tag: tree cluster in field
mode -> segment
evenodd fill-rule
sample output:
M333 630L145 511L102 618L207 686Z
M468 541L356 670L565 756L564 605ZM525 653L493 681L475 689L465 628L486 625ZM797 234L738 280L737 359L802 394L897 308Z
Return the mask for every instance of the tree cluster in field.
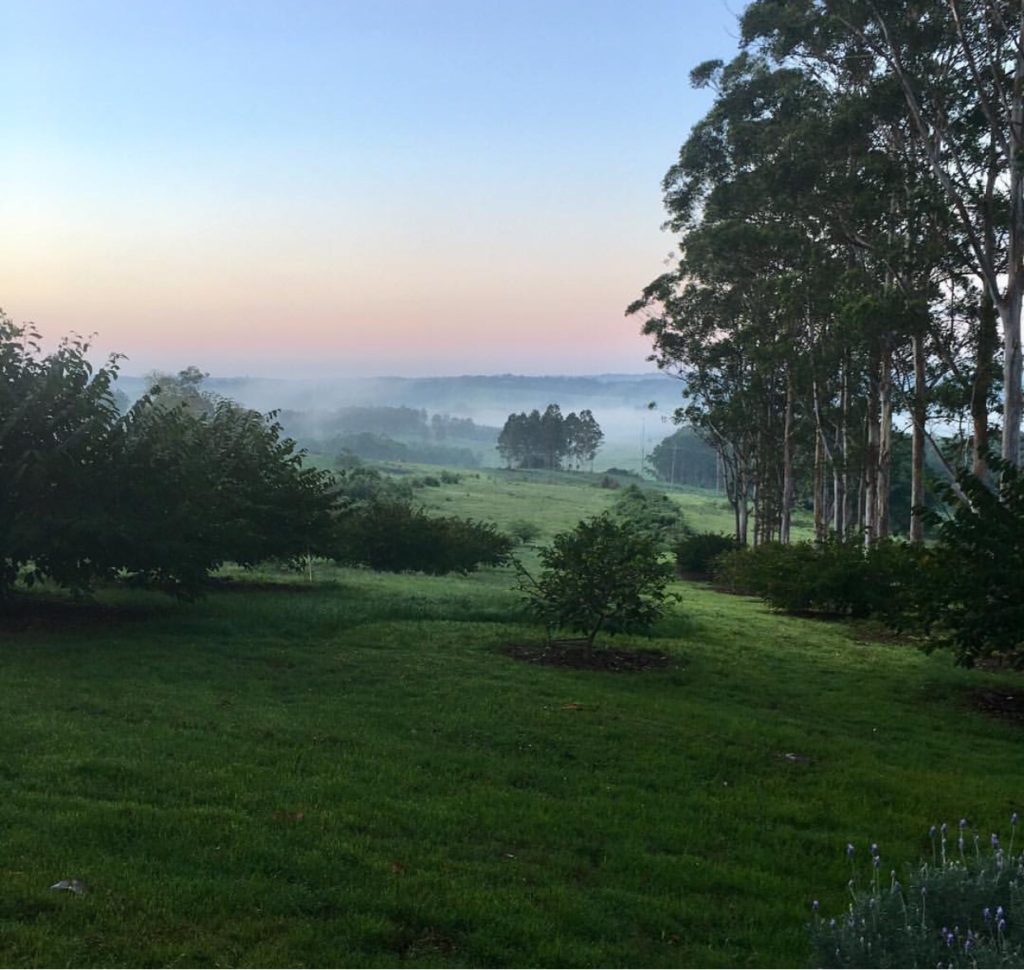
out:
M928 500L937 501L942 485L929 485L929 457L949 482L963 468L991 484L990 446L998 436L1002 460L1019 465L1021 442L1021 305L1024 294L1024 126L1019 122L1024 70L1024 20L996 0L959 0L923 5L902 0L753 0L740 18L740 53L729 62L709 61L692 71L692 84L713 91L713 105L687 138L663 182L669 227L678 235L677 263L651 283L629 310L642 316L660 366L684 378L685 419L716 451L740 541L790 541L793 510L806 502L813 513L815 536L866 537L869 543L904 528L912 542L923 541ZM906 516L894 516L899 423L909 427ZM671 455L661 451L657 466L671 479Z
M364 472L338 476L304 466L301 453L273 419L203 390L204 373L190 367L175 377L153 374L151 391L126 410L116 396L117 357L93 369L83 340L65 339L53 353L43 355L35 329L17 326L0 313L0 599L19 582L30 585L44 580L83 593L99 582L115 580L162 588L181 596L196 595L213 572L229 561L246 567L271 560L296 565L312 556L394 570L463 571L504 560L513 542L488 525L451 518L433 518L413 506L410 486L390 486Z
M497 449L509 467L559 469L567 462L577 468L594 459L605 435L590 410L586 409L563 416L558 404L549 404L542 414L537 408L529 413L510 414L498 437Z
M720 473L717 453L697 432L689 428L681 428L660 441L646 457L647 468L660 480L675 485L686 485L713 490L720 485Z

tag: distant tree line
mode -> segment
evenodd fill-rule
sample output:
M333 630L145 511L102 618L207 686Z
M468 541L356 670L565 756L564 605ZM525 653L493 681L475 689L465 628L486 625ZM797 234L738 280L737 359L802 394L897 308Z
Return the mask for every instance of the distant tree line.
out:
M577 469L594 458L605 435L590 410L586 409L563 416L558 404L549 404L542 414L537 408L529 413L510 414L498 437L497 449L509 467L559 469L567 462Z
M304 447L312 451L336 456L345 460L355 458L382 461L400 461L475 467L481 464L477 446L492 447L498 433L498 428L476 424L471 418L463 418L402 406L351 406L328 411L284 411L278 416L282 426Z

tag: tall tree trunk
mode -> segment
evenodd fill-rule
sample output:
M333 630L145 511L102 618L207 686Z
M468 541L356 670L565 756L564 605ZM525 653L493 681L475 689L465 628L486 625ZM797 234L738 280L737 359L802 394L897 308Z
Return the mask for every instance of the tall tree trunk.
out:
M979 311L979 318L975 368L971 396L971 412L973 429L972 450L972 473L982 480L989 474L987 458L990 446L989 416L988 403L993 373L993 359L998 340L997 327L997 317L990 292L984 290L982 295Z
M864 505L863 520L864 540L866 545L872 545L877 535L877 497L879 454L879 416L878 377L880 366L880 357L877 348L873 348L870 359L866 425L866 445L864 463Z
M1010 180L1009 191L1010 213L1008 239L1005 299L1000 309L1003 327L1004 361L1004 415L1002 445L1002 458L1014 465L1020 465L1020 439L1022 414L1021 312L1024 293L1024 172L1021 167L1024 160L1020 155L1021 143L1024 132L1024 49L1020 46L1024 38L1024 4L1018 12L1017 39L1014 79L1012 87L1008 169Z
M925 502L924 476L925 464L925 430L927 398L925 344L923 331L919 331L912 337L912 348L914 371L914 391L912 411L912 470L911 493L911 516L909 538L912 543L921 544L924 540L924 522L921 515Z
M815 431L815 449L813 479L813 512L815 540L820 542L827 538L827 526L824 515L823 489L824 467L824 452L822 434L819 428Z
M839 463L841 500L837 497L835 530L841 541L846 539L849 533L849 506L850 484L849 461L849 382L850 358L847 352L842 363L840 402L841 417L839 454L842 456Z
M783 470L782 501L780 515L779 539L784 544L790 544L791 516L795 488L793 472L793 431L794 385L791 366L787 366L786 395L783 442Z
M883 538L889 536L890 526L891 474L892 462L892 416L893 412L892 389L892 333L885 333L881 340L879 359L879 373L878 390L879 406L877 471L875 533L876 538Z

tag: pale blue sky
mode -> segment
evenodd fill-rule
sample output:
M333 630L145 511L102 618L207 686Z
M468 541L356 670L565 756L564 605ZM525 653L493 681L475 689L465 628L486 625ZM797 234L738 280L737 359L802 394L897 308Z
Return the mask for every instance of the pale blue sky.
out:
M100 331L100 346L129 353L129 371L195 362L221 373L288 374L638 371L649 348L622 309L659 270L672 241L661 233L660 180L690 127L708 106L708 93L690 91L686 76L698 61L734 53L736 9L716 0L623 2L139 3L0 2L0 56L5 78L0 103L0 305L17 319L35 319L49 335L72 329Z

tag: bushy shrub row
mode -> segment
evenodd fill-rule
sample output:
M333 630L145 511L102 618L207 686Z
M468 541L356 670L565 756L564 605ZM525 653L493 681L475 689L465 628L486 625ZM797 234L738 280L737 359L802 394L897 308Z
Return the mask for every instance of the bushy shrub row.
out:
M434 574L466 573L482 565L499 565L507 562L514 541L491 525L455 517L431 516L421 509L405 502L384 500L355 505L340 515L337 524L337 560L348 564L365 565L380 571L416 571Z
M860 618L873 616L895 624L906 624L915 616L923 589L921 580L929 558L925 549L892 540L881 541L866 551L862 542L831 539L823 543L800 542L787 545L768 543L755 548L736 549L720 555L715 562L715 579L734 590L759 596L776 609L794 612L811 612Z
M715 578L735 590L757 595L779 610L877 618L897 630L914 630L927 636L929 644L951 646L958 662L968 667L981 658L995 655L1020 667L1024 662L1024 473L994 457L990 459L993 480L981 480L964 471L944 490L945 512L927 512L938 538L932 546L915 546L887 538L866 549L860 540L765 545L726 552L715 559Z
M710 578L713 573L714 565L718 557L725 553L740 549L739 544L734 537L711 532L689 534L676 543L675 550L677 568L682 575Z

